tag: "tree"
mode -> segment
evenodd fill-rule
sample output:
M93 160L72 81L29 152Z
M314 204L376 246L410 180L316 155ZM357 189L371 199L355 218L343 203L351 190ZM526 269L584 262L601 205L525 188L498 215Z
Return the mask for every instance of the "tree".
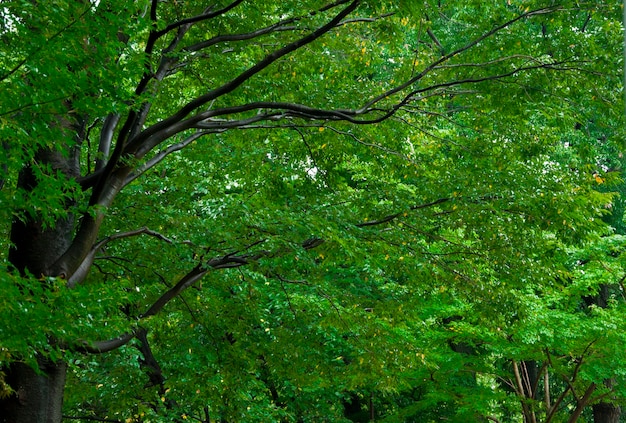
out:
M175 421L194 411L199 419L262 421L343 417L338 401L369 401L371 417L376 394L410 385L397 376L423 359L411 327L427 318L419 300L438 301L437 289L451 293L445 308L451 318L469 293L503 290L501 280L519 288L532 276L543 275L551 242L546 233L566 238L573 227L579 240L600 227L589 218L607 199L589 188L589 169L567 173L563 166L547 165L558 131L550 129L551 119L541 119L562 105L557 98L612 58L599 55L595 38L581 34L590 11L575 5L469 3L463 6L339 0L335 2L265 2L262 7L238 0L206 6L203 2L56 2L47 9L31 1L3 2L0 123L6 173L0 192L5 225L2 321L12 323L2 327L2 416L8 422L60 422L67 365L74 379L103 368L137 372L125 384L115 372L116 389L126 393L115 407L96 403L99 383L82 402L71 396L73 410L100 417L108 410L131 409L138 421L150 413ZM211 370L207 388L198 389L188 374L203 365ZM581 22L546 35L547 18L562 22ZM612 25L614 11L598 3L593 11ZM539 196L555 190L568 192L568 198ZM144 376L150 389L133 393ZM375 344L370 340L385 335L395 341ZM96 364L86 356L110 353ZM541 264L524 269L531 257ZM523 45L529 34L538 41Z

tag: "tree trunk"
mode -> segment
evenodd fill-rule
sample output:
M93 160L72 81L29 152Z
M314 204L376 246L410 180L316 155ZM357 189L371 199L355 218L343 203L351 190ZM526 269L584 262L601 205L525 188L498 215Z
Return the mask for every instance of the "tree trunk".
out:
M16 393L4 400L0 401L0 418L2 423L60 423L62 418L63 395L67 365L63 362L52 363L40 360L40 374L24 363L13 363L8 370L7 381Z
M24 221L15 219L11 228L11 241L13 245L9 252L9 261L22 275L27 271L36 277L44 276L59 276L49 274L49 269L70 245L73 235L75 222L74 216L70 215L65 218L58 219L53 227L46 225L36 217L27 217ZM43 150L34 155L37 165L50 165L52 172L60 171L70 178L76 178L79 173L78 155L76 151L66 156L58 152ZM37 179L30 165L20 172L18 180L18 187L27 191L33 191L37 185Z
M10 364L3 370L6 375L5 380L14 392L10 397L0 400L0 423L60 423L62 419L62 409L64 389L67 366L64 361L51 362L42 355L38 360L38 371L23 362L17 361ZM9 252L9 260L16 271L25 276L29 273L36 277L45 276L59 276L50 274L49 269L71 244L75 226L74 218L69 215L56 221L54 225L45 225L40 219L31 216L22 221L17 219L12 223L11 234L12 247ZM49 165L53 174L59 171L71 178L78 176L78 156L76 152L64 155L50 150L42 150L35 155L36 164ZM30 192L37 186L37 180L30 165L21 171L18 180L18 187ZM66 204L68 208L72 205Z
M619 423L621 414L621 410L619 406L614 404L606 403L599 403L592 406L593 413L594 423Z

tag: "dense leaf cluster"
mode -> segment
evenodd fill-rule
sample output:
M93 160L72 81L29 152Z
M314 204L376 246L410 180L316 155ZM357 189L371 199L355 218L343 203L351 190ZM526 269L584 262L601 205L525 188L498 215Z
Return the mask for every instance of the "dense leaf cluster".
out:
M614 2L471 1L463 2L283 1L279 2L125 1L55 1L44 7L31 0L14 0L0 5L0 167L1 289L0 314L0 397L7 403L20 396L11 374L17 362L46 371L42 363L69 364L63 413L67 418L133 422L206 421L284 422L353 421L418 422L451 421L573 421L590 417L598 405L616 408L626 399L623 188L621 180L623 121L620 6Z

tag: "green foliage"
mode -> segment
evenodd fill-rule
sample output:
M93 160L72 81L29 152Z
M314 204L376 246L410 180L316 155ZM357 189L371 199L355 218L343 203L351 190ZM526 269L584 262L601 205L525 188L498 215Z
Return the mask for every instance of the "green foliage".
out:
M18 361L34 366L41 357L70 363L65 404L66 415L141 422L182 421L362 421L409 422L515 420L532 411L542 422L567 420L590 385L599 387L585 407L602 400L624 403L624 246L620 143L624 135L620 69L616 66L622 50L619 5L599 1L590 6L544 2L365 2L328 33L253 72L255 66L325 24L342 8L315 1L266 2L262 5L241 4L211 20L185 21L171 31L168 24L228 7L229 2L159 2L154 21L150 2L56 2L46 9L26 0L2 3L0 35L0 116L1 166L6 169L0 194L1 251L11 250L11 221L35 226L43 232L79 215L67 242L70 251L92 220L99 225L83 253L90 273L80 279L81 267L40 277L13 266L2 252L0 315L0 327L0 367ZM530 397L516 379L515 369L534 366L544 380ZM102 342L129 334L137 337L109 353L92 354ZM79 157L74 170L42 158L43 152L54 152L60 164ZM45 269L72 258L65 243ZM203 274L164 301L194 270ZM0 398L12 393L0 371ZM225 91L203 104L193 103L221 90ZM560 403L546 404L546 389ZM602 293L606 305L591 300ZM24 184L25 168L33 180Z

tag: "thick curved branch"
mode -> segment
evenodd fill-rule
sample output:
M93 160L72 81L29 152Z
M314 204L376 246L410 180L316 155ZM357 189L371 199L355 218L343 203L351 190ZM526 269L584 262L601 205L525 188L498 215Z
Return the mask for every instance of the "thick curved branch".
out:
M576 407L568 419L568 423L574 423L577 421L584 410L591 401L591 397L593 393L597 387L595 383L591 383L588 387L581 399L577 401Z
M153 0L151 1L150 14L150 19L154 22L158 21L157 20L157 14L158 4L159 0Z
M115 129L120 119L120 114L110 114L105 120L102 128L100 134L98 153L96 160L95 170L97 171L105 167L110 153L110 149Z
M140 320L157 314L173 299L204 277L208 272L212 270L244 266L261 258L273 254L267 251L259 251L251 253L240 254L236 252L224 256L211 259L204 263L199 263L176 283L176 284L163 294L142 314L137 318ZM77 351L96 354L111 351L126 344L136 336L141 329L137 328L130 332L109 340L103 341L89 342L82 340L78 340L72 348ZM301 247L307 250L315 248L322 244L324 240L317 238L310 238L301 243ZM141 230L120 234L116 234L118 238L127 235L145 233ZM264 242L266 240L260 240L249 245L244 249L249 249Z
M155 315L170 301L186 289L201 279L210 270L199 264L178 281L175 286L171 288L157 299L147 311L140 316L140 318L144 318Z
M132 231L114 234L95 244L90 250L78 268L67 280L66 285L68 288L72 288L83 281L86 277L95 259L95 255L107 244L112 241L139 235L143 234L151 236L171 244L172 240L157 232L151 230L143 226L142 228Z
M141 367L145 369L150 382L150 386L159 386L159 392L162 396L165 390L164 384L165 380L161 367L155 357L153 353L147 338L147 330L143 328L137 331L136 336L139 342L137 348L142 356L139 360Z
M243 105L211 110L199 113L187 119L172 123L171 126L151 137L135 156L140 157L155 146L179 132L192 128L218 130L223 129L245 128L252 123L271 120L275 121L290 118L300 118L309 120L328 121L344 121L355 124L364 125L379 123L393 116L408 104L430 96L433 91L464 85L477 84L494 80L501 80L523 72L541 69L576 70L576 68L563 66L569 62L558 62L554 63L539 63L535 65L517 68L507 72L479 77L457 80L428 86L408 93L398 102L386 109L374 108L372 103L369 109L320 109L296 103L278 102L254 102ZM268 109L268 113L258 113L251 117L238 120L218 120L213 118L220 116L234 115L253 111L257 112ZM367 116L372 114L378 114L374 117L363 119L358 116ZM380 97L379 102L386 98Z
M157 314L169 301L177 296L187 288L202 278L209 270L204 268L201 264L197 266L180 279L178 283L164 294L144 313L139 318L145 318ZM136 329L132 331L110 340L93 342L89 343L85 341L78 341L74 349L81 352L97 354L112 351L126 344L135 337L141 329Z
M306 119L323 120L340 120L352 122L359 122L351 115L353 111L341 109L333 110L325 110L294 103L272 102L254 102L243 105L202 112L188 119L174 122L167 128L154 135L143 144L135 154L135 158L140 158L157 145L174 135L188 129L227 129L240 128L255 122L283 119L289 117L298 117ZM257 110L255 111L268 110L268 113L259 113L251 117L238 120L212 120L214 117L238 114Z
M120 115L111 113L105 119L100 133L98 150L98 154L95 161L95 168L93 172L82 177L77 180L83 190L86 190L93 187L104 173L109 158L113 137L118 123L120 119Z
M200 280L211 270L240 267L256 261L263 257L272 256L285 253L262 250L254 252L242 254L238 251L208 260L204 263L199 263L172 287L164 293L142 314L137 318L140 320L157 314L173 299ZM138 329L111 340L88 343L81 340L75 350L92 353L100 353L110 351L128 343L138 333ZM135 231L115 234L99 243L99 247L112 240L142 234L156 236L168 242L172 242L161 235L146 228L142 228ZM299 245L306 250L311 250L325 243L323 239L314 237L304 241ZM403 213L398 213L378 220L353 225L357 227L364 227L382 224L391 221ZM409 210L417 210L426 208L449 201L452 198L441 198L431 202L412 206ZM247 250L266 241L260 240L243 248Z
M71 244L61 256L45 271L45 275L57 276L70 279L73 274L79 270L95 244L105 216L103 210L110 206L123 186L124 181L132 169L129 164L118 168L115 163L117 160L111 159L104 168L93 189L88 204L91 210L83 213L78 229ZM120 150L112 154L119 157Z
M158 0L151 0L150 19L152 23L152 28L149 34L144 51L146 57L144 71L134 92L137 97L145 93L148 87L150 80L154 79L160 82L167 74L169 69L177 61L166 54L175 49L189 29L192 24L177 26L178 32L168 47L163 50L157 71L154 73L150 64L156 42L163 34L156 30L158 18L157 16ZM114 150L109 161L104 168L102 176L96 179L90 201L90 205L98 204L108 181L108 177L118 164L128 140L140 133L146 120L152 104L144 101L139 108L130 110L118 134Z
M136 331L132 331L119 337L104 341L99 341L91 343L80 340L76 342L72 349L79 352L97 354L109 352L119 348L125 345L133 339L136 335Z
M236 252L219 257L210 259L204 264L200 263L183 277L171 288L157 299L148 310L139 317L141 319L157 314L166 304L185 290L197 282L211 270L239 267L249 264L259 259L273 254L267 251L258 251L250 253L240 254ZM309 250L321 245L324 241L318 238L311 238L304 241L300 246L306 250ZM244 249L249 249L266 241L260 240L249 245Z
M180 110L169 117L143 131L129 142L125 152L136 157L141 157L161 142L175 133L169 128L178 123L195 110L216 99L233 91L249 79L283 57L314 41L332 29L359 6L361 0L354 0L326 24L318 28L311 33L271 53L251 67L230 81L206 94L195 99L183 106Z
M287 117L286 113L282 111L272 111L264 113L258 113L251 117L237 120L219 119L214 119L213 116L218 116L220 115L222 111L227 114L240 108L227 108L217 110L215 114L208 113L200 115L205 116L210 115L213 117L198 121L195 119L191 119L181 123L184 126L191 124L190 128L194 128L208 130L226 129L242 128L251 124L264 121L274 121L281 120ZM253 110L263 110L263 108L259 108L257 109L250 109ZM201 116L197 116L199 119ZM175 131L176 127L173 128Z
M270 102L257 102L239 106L207 111L182 121L173 117L165 120L174 119L170 125L137 145L136 157L140 158L158 144L178 133L197 126L201 121L205 121L201 128L218 130L241 126L255 121L294 117L298 117L313 120L341 120L360 125L379 123L391 117L399 110L411 102L421 99L425 93L440 89L495 80L501 80L522 72L541 69L576 70L580 69L564 66L567 62L556 62L522 67L503 73L436 84L409 92L404 98L382 114L370 119L358 119L358 116L369 113L380 112L380 109L338 110L325 110L292 103ZM94 217L85 215L78 233L72 245L53 266L49 274L69 276L80 266L95 241L103 216L100 212ZM99 184L94 189L91 202L105 206L109 205L126 180L131 171L130 167L124 167L100 178ZM208 119L216 116L241 113L269 108L274 111L234 123L223 122L211 127ZM152 127L159 127L163 122ZM386 97L379 97L381 101ZM135 141L140 142L138 137Z
M192 128L211 130L224 130L234 128L244 128L252 123L264 120L277 120L295 117L312 120L341 120L356 124L374 124L387 119L415 100L417 95L443 88L447 88L459 85L477 83L509 77L521 72L534 69L555 67L556 64L537 63L533 66L519 67L508 72L477 78L471 78L434 85L410 92L399 101L385 110L373 107L380 102L414 84L430 72L445 66L444 62L472 47L501 30L524 18L534 15L551 12L557 9L540 9L522 14L497 27L462 47L434 62L420 73L404 83L369 100L361 108L353 110L338 109L334 110L326 110L293 103L269 102L255 102L244 105L202 112L184 120L184 117L202 105L230 92L246 80L281 57L312 41L342 22L341 16L350 14L359 1L353 1L350 5L325 26L319 28L313 33L294 42L271 54L229 82L190 102L173 115L139 133L136 137L132 138L126 150L126 154L133 154L135 158L141 158L149 151L170 137L182 131ZM218 116L232 115L254 111L269 110L264 114L260 113L255 116L241 119L221 120L213 119ZM379 115L366 119L359 119L356 117L370 115L374 113ZM276 28L271 26L261 30L259 34ZM480 64L486 66L492 63Z

